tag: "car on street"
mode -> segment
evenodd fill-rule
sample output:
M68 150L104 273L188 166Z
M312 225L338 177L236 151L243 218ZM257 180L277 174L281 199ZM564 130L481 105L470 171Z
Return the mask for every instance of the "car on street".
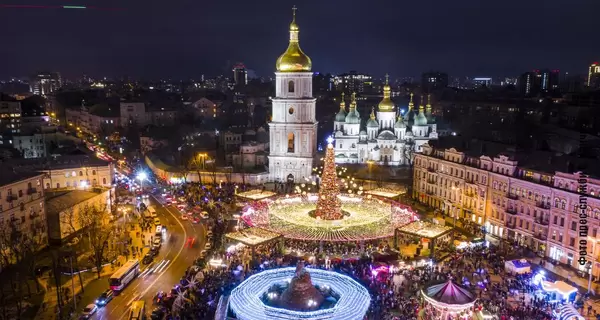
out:
M158 255L159 251L159 248L153 247L152 247L148 253L149 255L150 253L153 257L157 255Z
M155 218L154 220L154 224L157 226L161 225L161 222L159 218Z
M142 260L142 263L145 264L149 264L153 261L154 257L154 255L152 253L148 252L144 257Z
M160 248L162 244L162 242L160 238L155 238L152 244L153 249L155 247L160 249Z
M114 295L114 293L111 289L107 289L97 298L95 302L98 307L100 307L104 306L113 299Z
M98 308L95 304L89 304L84 308L81 316L80 319L89 319L97 312Z
M186 214L182 214L181 217L182 220L188 220L188 216Z

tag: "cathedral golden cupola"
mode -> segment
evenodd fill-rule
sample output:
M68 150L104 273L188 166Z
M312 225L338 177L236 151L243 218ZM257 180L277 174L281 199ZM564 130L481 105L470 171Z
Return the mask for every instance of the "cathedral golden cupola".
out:
M414 93L410 93L410 98L408 106L408 111L413 111L414 109L414 104L413 99Z
M351 101L348 114L347 115L345 119L345 123L348 124L360 124L361 120L359 115L356 109L357 107L356 97L356 93L354 92L353 92L351 97Z
M383 89L383 98L379 104L377 109L381 112L388 112L393 111L393 110L395 106L392 100L391 99L391 88L389 84L389 76L390 75L386 74L385 79L385 83Z
M370 118L367 123L367 128L378 128L379 126L378 122L377 122L375 113L375 109L373 106L372 111L370 115Z
M417 115L415 116L414 120L414 124L418 126L423 126L427 125L427 121L426 117L424 113L425 106L424 103L424 99L422 95L421 100L421 102L419 106L419 111ZM411 103L412 101L412 96L413 94L411 92Z
M311 59L304 53L300 47L298 33L299 35L299 28L296 22L296 8L294 5L293 10L293 19L290 25L289 30L290 36L288 48L277 60L276 65L277 72L310 72L312 67Z
M342 92L341 96L340 109L336 116L335 121L342 122L344 122L346 117L345 106L345 96L343 92Z

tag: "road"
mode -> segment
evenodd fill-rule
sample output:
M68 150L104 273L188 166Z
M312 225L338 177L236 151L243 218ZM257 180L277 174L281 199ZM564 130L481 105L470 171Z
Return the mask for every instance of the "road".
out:
M128 311L131 301L142 300L146 301L147 314L152 311L152 299L159 290L169 291L180 279L188 268L200 254L201 250L205 244L206 232L202 225L195 225L188 221L180 220L180 214L174 206L163 207L157 200L151 197L149 201L155 207L163 225L167 227L167 238L163 243L159 255L155 258L152 272L146 272L147 266L142 265L140 276L132 281L124 290L103 308L96 313L94 319L102 320L106 319L115 320L127 319ZM108 289L108 278L103 278L96 281L89 285L79 305L81 310L85 305L94 303L96 299L104 290ZM192 247L186 246L186 241L190 236L196 239Z

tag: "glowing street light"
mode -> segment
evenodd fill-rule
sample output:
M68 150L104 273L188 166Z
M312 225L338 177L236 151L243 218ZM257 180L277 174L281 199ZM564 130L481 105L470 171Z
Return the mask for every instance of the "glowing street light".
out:
M147 179L147 174L143 171L141 172L139 172L136 177L140 182L140 190L141 188L143 192L143 181Z

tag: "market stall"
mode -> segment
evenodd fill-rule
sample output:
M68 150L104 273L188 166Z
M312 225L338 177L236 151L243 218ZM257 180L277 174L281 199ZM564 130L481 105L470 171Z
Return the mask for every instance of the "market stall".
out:
M531 271L531 264L525 259L521 259L517 260L505 261L505 270L508 272L519 274L530 273Z

